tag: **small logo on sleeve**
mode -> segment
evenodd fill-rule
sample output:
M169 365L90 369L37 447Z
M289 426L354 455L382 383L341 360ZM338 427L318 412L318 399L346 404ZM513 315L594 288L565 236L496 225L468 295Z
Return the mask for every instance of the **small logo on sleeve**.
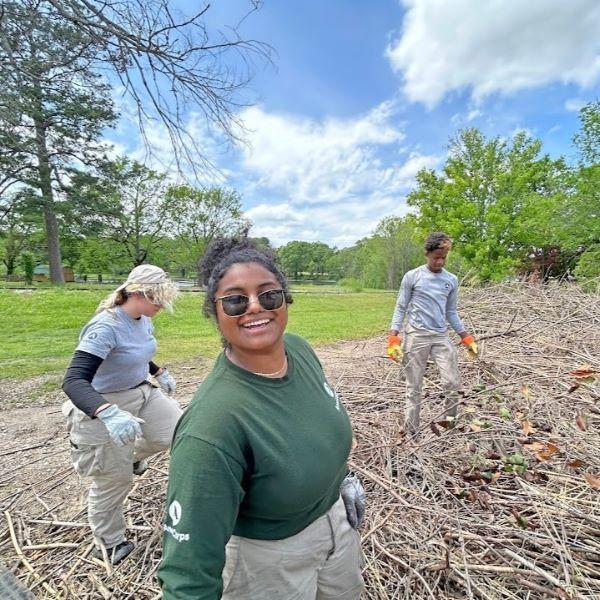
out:
M336 403L336 408L338 411L340 410L339 405L339 399L337 394L329 385L325 380L323 384L325 390L330 397L335 399Z
M181 518L181 506L179 502L175 500L171 504L169 508L169 515L171 519L173 526L176 526L179 522Z
M189 541L190 537L189 533L180 533L175 528L181 519L182 513L182 508L180 503L175 499L170 505L168 511L172 525L164 524L163 527L164 531L168 533L178 542Z
M87 339L93 340L97 338L98 336L99 335L95 332L92 332L87 335Z

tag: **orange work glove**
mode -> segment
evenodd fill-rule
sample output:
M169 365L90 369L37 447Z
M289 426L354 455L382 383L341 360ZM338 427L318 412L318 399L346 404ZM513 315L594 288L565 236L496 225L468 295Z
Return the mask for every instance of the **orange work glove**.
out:
M461 343L466 346L469 350L471 352L476 356L478 355L478 348L477 344L474 339L472 335L468 335L461 339Z
M401 347L401 338L396 335L390 335L388 338L387 354L390 359L398 363L402 361L403 353Z

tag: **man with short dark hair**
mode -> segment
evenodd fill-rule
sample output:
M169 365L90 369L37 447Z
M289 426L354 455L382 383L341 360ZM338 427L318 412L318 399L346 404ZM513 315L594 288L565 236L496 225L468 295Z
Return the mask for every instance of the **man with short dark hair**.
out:
M437 232L429 235L425 242L426 264L407 272L402 280L388 338L388 356L398 362L403 361L406 375L407 401L405 421L405 431L408 437L416 437L419 433L422 383L428 359L431 355L440 372L445 397L446 419L453 422L457 414L460 379L456 349L447 335L448 323L461 338L461 342L476 355L477 346L472 336L467 333L457 313L458 278L443 268L453 242L445 233ZM403 346L404 356L400 350L401 339L398 335L407 316Z

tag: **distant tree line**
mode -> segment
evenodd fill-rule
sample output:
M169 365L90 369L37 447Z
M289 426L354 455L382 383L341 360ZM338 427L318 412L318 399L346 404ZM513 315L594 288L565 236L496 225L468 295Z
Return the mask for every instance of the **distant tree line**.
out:
M543 153L542 141L520 131L510 141L500 137L488 139L476 128L461 129L449 142L447 159L441 170L423 169L416 175L416 185L406 198L412 213L402 218L390 216L380 222L372 236L360 240L352 247L336 250L319 243L291 242L279 250L280 258L288 274L348 278L364 287L396 288L405 272L423 262L422 242L429 232L439 230L447 232L454 239L454 249L450 256L449 268L476 281L495 281L514 276L543 281L552 278L600 279L600 101L588 103L580 112L580 128L574 138L577 161L570 165L563 157L554 159Z

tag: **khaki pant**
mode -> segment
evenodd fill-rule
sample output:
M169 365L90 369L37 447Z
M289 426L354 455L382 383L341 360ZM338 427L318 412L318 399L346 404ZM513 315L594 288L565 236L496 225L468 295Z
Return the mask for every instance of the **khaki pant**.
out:
M226 547L226 561L223 573L223 600L358 600L364 588L361 570L364 563L364 557L360 545L360 536L348 523L343 502L341 497L328 512L296 535L280 540L259 540L232 536Z
M88 498L88 518L96 544L104 543L110 549L124 540L126 527L123 512L123 503L132 486L134 462L169 448L174 430L182 411L177 402L148 383L130 390L103 394L106 401L144 420L140 425L144 436L120 448L111 442L107 429L100 419L92 419L73 405L70 400L63 404L62 410L67 422L71 445L71 458L75 469L81 477L91 477L91 485Z
M447 334L438 333L416 328L409 324L406 328L403 347L404 353L403 363L405 367L406 383L406 401L405 428L408 434L414 435L418 432L420 424L421 396L422 383L428 359L431 355L439 370L443 389L445 396L446 416L455 417L457 413L458 397L457 392L461 386L456 349L452 344Z

